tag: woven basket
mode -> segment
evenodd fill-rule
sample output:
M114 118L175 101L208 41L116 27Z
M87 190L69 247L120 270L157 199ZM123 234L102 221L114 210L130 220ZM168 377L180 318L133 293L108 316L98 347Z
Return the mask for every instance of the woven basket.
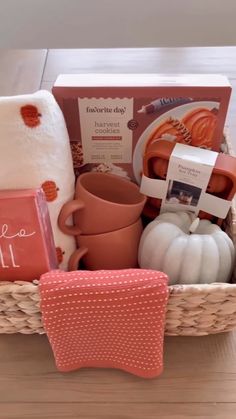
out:
M232 283L221 283L197 285L178 285L170 286L170 295L167 307L165 335L182 335L197 336L218 333L233 330L236 326L236 286L233 274ZM40 309L40 299L38 287L38 281L31 283L23 281L15 282L0 282L0 333L18 333L28 334L37 333L41 334L45 333L43 328ZM224 223L224 229L233 240L236 247L236 205L233 201L233 205ZM233 154L229 143L227 138L227 148L229 153Z

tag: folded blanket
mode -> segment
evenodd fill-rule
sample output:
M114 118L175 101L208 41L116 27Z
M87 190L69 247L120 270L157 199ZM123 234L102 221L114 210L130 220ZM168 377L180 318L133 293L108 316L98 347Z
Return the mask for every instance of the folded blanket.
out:
M99 271L78 271L66 273L59 271L53 271L41 276L39 287L41 298L41 307L43 323L54 353L56 364L60 371L68 371L84 367L101 367L122 369L139 376L149 378L159 375L163 369L163 342L166 306L168 297L167 276L157 271L137 269L127 269L129 270Z
M73 198L74 190L74 175L68 135L62 113L53 96L48 91L40 91L33 94L0 98L0 165L1 169L0 184L0 189L29 189L42 187L45 193L48 204L51 221L60 267L65 269L69 258L75 249L74 238L63 234L57 226L57 219L62 205Z

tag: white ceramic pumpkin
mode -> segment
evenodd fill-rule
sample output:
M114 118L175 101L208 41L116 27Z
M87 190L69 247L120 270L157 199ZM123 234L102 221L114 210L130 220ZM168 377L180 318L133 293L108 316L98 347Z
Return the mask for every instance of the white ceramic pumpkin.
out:
M141 237L139 248L139 264L140 268L152 269L165 272L169 277L169 284L172 285L177 283L188 284L222 282L227 282L230 278L233 269L235 258L235 249L233 243L227 234L217 225L213 224L208 220L200 220L191 213L183 212L172 213L168 212L160 215L145 228Z

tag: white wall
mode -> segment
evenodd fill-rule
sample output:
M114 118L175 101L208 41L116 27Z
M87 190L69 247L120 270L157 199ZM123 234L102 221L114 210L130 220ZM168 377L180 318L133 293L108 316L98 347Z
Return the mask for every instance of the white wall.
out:
M121 47L180 46L236 45L236 0L0 0L0 47L24 48L39 48L46 47L50 48L85 47Z

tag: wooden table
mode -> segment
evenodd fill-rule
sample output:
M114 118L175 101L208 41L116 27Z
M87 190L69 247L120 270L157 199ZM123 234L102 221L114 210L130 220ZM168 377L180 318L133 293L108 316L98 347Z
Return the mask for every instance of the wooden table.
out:
M9 419L17 418L80 419L126 419L187 418L196 417L200 418L235 419L236 415L236 332L202 337L166 337L165 342L165 371L158 379L144 380L120 371L111 370L85 369L74 373L64 374L57 372L46 336L0 335L0 418ZM0 95L7 95L31 92L41 88L50 89L58 73L105 72L214 73L223 73L229 76L232 84L236 89L236 47L225 48L188 48L89 50L29 50L21 51L5 50L0 52ZM236 93L233 93L227 121L235 147L236 123Z

